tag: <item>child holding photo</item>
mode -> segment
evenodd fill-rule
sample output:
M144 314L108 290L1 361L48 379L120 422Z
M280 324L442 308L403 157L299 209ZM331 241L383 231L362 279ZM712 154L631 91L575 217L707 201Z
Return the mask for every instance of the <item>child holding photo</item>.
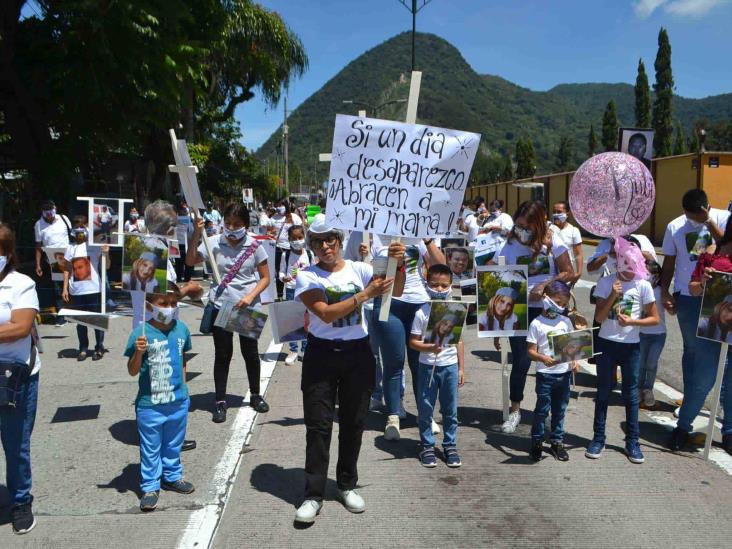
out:
M284 285L285 295L285 299L289 301L294 300L294 296L296 285L296 278L299 271L310 266L313 262L312 252L305 249L305 235L303 225L291 225L287 231L290 248L280 255L280 262L278 266L278 278ZM303 356L308 342L304 339L300 344L300 353L298 356L298 342L293 341L288 343L290 351L284 362L289 365L294 364L299 356Z
M510 287L501 287L489 301L487 309L478 319L479 327L479 331L512 330L520 330L519 322L517 317L514 313L514 305L518 298L518 292Z
M457 321L456 316L448 313L435 327L430 341L423 340L430 314L430 304L426 303L417 311L411 330L409 346L420 353L419 360L417 388L418 420L422 450L419 455L421 464L425 467L435 467L437 462L434 448L435 444L432 422L435 405L439 394L441 411L443 416L443 451L448 467L461 467L461 461L456 446L457 429L458 425L457 410L458 388L464 386L464 348L462 340L455 345L448 345ZM427 288L432 299L445 299L449 296L452 277L449 267L443 264L436 264L429 267L427 275Z
M146 308L151 317L145 324L139 324L130 334L124 354L129 359L127 365L130 376L139 376L138 394L135 403L140 445L141 490L143 495L140 501L140 509L145 512L153 511L157 506L160 488L188 495L194 491L194 486L183 479L183 469L180 456L186 432L187 418L190 401L185 380L186 370L185 353L192 348L190 331L184 323L177 319L177 299L174 293L149 295Z
M539 461L542 455L545 430L545 421L551 410L551 426L550 441L551 453L558 461L567 461L569 456L563 444L565 412L569 401L572 371L578 364L553 357L549 342L549 336L574 331L572 323L565 315L567 306L571 298L569 286L562 281L555 281L546 287L542 303L543 307L542 313L530 323L527 339L529 357L534 361L536 368L536 391L537 397L531 434L531 443L530 456L532 460Z

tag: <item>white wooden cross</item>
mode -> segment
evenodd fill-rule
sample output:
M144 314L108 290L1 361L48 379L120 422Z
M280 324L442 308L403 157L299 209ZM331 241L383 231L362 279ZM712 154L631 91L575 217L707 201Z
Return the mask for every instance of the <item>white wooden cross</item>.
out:
M194 219L199 218L199 210L205 208L197 181L196 175L198 172L198 168L192 164L187 148L186 141L177 139L174 129L170 129L169 133L175 161L175 165L169 165L168 168L170 172L179 174L182 190L188 205L191 209ZM208 259L212 274L217 285L221 284L221 278L218 268L211 251L207 236L203 233L202 240L207 252Z

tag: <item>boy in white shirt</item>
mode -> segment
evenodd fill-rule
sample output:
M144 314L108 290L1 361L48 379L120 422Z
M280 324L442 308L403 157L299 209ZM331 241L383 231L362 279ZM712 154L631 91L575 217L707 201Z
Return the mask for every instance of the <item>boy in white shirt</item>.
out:
M457 404L458 388L464 386L464 347L461 339L456 345L443 346L439 343L425 343L424 338L430 313L430 303L426 303L417 312L412 326L409 344L411 348L420 352L419 358L417 391L418 403L418 420L422 449L419 456L421 464L426 467L435 467L437 462L434 448L435 442L432 421L435 405L439 394L441 411L443 416L443 451L448 467L461 467L461 462L456 446L456 439L458 423L457 412ZM445 264L435 264L428 269L426 289L431 299L447 299L451 294L452 273Z
M572 370L577 368L577 362L560 362L553 356L548 336L570 332L574 330L572 323L565 315L567 306L571 297L569 286L562 281L553 281L545 290L543 301L543 313L530 323L527 339L529 357L534 361L536 368L536 390L537 398L531 434L532 441L530 456L533 461L540 461L543 449L545 422L551 410L551 432L550 437L551 453L558 461L568 461L569 456L563 445L564 427L564 419L570 396Z

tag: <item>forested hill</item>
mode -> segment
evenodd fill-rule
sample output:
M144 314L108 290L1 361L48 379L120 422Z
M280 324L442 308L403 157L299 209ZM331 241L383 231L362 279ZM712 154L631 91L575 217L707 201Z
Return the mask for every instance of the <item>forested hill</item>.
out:
M497 76L477 74L454 46L436 35L420 33L416 37L417 63L423 74L417 122L476 132L483 134L481 154L488 157L514 153L516 141L523 136L533 140L539 172L547 172L552 169L560 138L571 137L574 141L574 163L579 164L585 157L589 127L593 123L599 140L603 112L610 98L616 100L621 125L633 125L634 91L630 84L561 84L546 92L538 92L523 88ZM411 51L411 34L404 32L366 52L350 63L294 111L289 120L290 135L289 146L291 173L301 172L309 181L316 168L319 181L327 176L327 165L317 163L318 153L330 151L335 113L357 114L358 106L342 103L345 99L379 105L395 99L408 98ZM674 115L689 132L697 120L719 121L732 118L732 93L700 99L674 98ZM406 103L398 103L383 107L376 115L380 118L404 120ZM280 127L257 152L257 158L264 159L274 154L281 137ZM634 80L637 59L628 59L628 80Z

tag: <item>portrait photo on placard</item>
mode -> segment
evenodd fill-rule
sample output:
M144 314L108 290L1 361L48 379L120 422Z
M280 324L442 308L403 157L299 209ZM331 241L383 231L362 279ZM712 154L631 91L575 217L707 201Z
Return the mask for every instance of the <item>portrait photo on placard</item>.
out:
M503 266L489 265L477 267L478 336L485 337L524 336L528 334L528 268L524 265L507 265Z
M423 336L423 342L432 344L436 343L443 347L457 344L460 340L469 304L465 302L436 300L431 302L430 314L428 320L427 327Z
M91 236L90 241L95 244L108 244L111 246L120 246L122 229L120 224L122 212L118 212L119 201L115 199L105 199L93 198L90 203L90 220L89 227L91 231Z
M48 260L51 270L51 277L53 281L64 281L64 273L67 268L67 262L65 259L66 248L59 248L45 247L43 249Z
M306 308L300 301L283 301L269 304L269 315L272 321L271 324L274 342L276 344L307 339L308 313Z
M266 323L268 315L255 307L235 308L236 302L229 301L225 301L219 311L216 318L214 325L228 331L232 332L255 339L259 339Z
M449 247L443 249L447 264L452 273L452 282L453 286L459 286L462 280L471 279L475 278L473 264L473 249L466 247Z
M619 151L630 155L643 162L650 170L650 166L653 153L653 148L654 130L645 128L625 128L621 127L619 130Z
M147 293L167 293L167 278L168 244L167 240L161 237L153 236L124 235L124 243L122 267L122 289L130 291L143 291Z
M712 273L712 278L706 282L697 329L697 337L708 339L724 343L732 343L732 273L725 273L716 271Z
M560 334L548 333L549 344L553 357L560 363L590 359L594 354L592 329L584 329Z

